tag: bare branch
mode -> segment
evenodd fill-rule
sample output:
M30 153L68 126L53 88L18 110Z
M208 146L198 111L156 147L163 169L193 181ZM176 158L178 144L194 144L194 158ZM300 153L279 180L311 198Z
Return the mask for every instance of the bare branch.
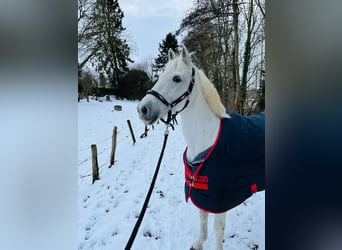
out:
M265 9L264 11L265 7L262 6L260 2L260 0L256 0L257 6L259 7L260 11L264 18L265 18Z

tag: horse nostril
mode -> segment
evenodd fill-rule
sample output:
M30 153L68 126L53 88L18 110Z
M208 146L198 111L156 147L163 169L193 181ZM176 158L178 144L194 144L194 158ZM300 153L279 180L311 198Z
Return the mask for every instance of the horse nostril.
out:
M148 110L146 106L143 106L141 109L142 114L145 116L148 112Z

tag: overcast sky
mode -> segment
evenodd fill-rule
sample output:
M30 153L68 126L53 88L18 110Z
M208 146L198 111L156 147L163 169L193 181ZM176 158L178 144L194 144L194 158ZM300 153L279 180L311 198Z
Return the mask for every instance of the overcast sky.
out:
M145 60L149 57L155 58L158 54L159 43L165 38L167 33L176 31L179 27L180 23L186 12L188 10L192 7L193 0L119 0L120 6L125 15L123 22L124 26L127 28L127 32L130 36L128 40L129 44L134 48L131 58L137 63ZM178 39L180 43L182 39Z

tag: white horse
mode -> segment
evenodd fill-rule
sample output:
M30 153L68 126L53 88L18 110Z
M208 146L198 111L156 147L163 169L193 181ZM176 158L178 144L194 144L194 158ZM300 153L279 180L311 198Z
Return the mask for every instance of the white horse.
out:
M181 117L181 125L183 134L187 145L186 157L191 163L197 155L211 147L215 142L219 132L222 118L229 118L217 92L214 86L200 69L199 70L192 64L189 53L183 45L181 54L177 57L171 49L169 52L169 61L165 66L165 70L160 76L158 81L138 105L138 114L145 124L150 125L160 119L167 117L166 123L170 123L178 112ZM223 249L223 238L225 227L226 212L221 213L215 213L215 217L214 228L216 236L216 249L219 250ZM198 239L192 244L191 249L199 250L203 248L203 244L207 238L207 231L208 213L200 208L200 231Z

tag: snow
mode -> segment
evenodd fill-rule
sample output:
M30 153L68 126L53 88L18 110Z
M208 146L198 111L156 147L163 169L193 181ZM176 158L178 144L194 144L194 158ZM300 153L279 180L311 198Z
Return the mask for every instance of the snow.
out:
M78 105L78 210L79 217L78 222L79 250L98 249L109 250L124 249L144 202L160 153L164 137L165 125L161 123L149 128L148 137L141 139L140 135L144 132L144 125L139 119L136 111L137 101L120 101L111 96L111 101L81 100ZM182 161L182 155L186 145L183 138L180 126L176 126L174 131L170 130L168 141L155 187L144 218L133 245L132 249L150 250L168 249L173 250L188 249L198 236L199 230L199 217L198 210L193 204L185 202L184 193L184 169ZM231 210L227 214L224 238L224 249L237 250L252 249L265 250L265 191L255 194L243 204ZM97 145L100 180L92 184L91 144ZM204 249L215 249L215 234L213 228L214 216L210 214L208 225L208 239L204 245ZM109 169L113 127L117 125L117 145L114 165ZM136 140L135 146L130 135L127 120L131 121ZM122 105L122 111L114 111L114 105Z

